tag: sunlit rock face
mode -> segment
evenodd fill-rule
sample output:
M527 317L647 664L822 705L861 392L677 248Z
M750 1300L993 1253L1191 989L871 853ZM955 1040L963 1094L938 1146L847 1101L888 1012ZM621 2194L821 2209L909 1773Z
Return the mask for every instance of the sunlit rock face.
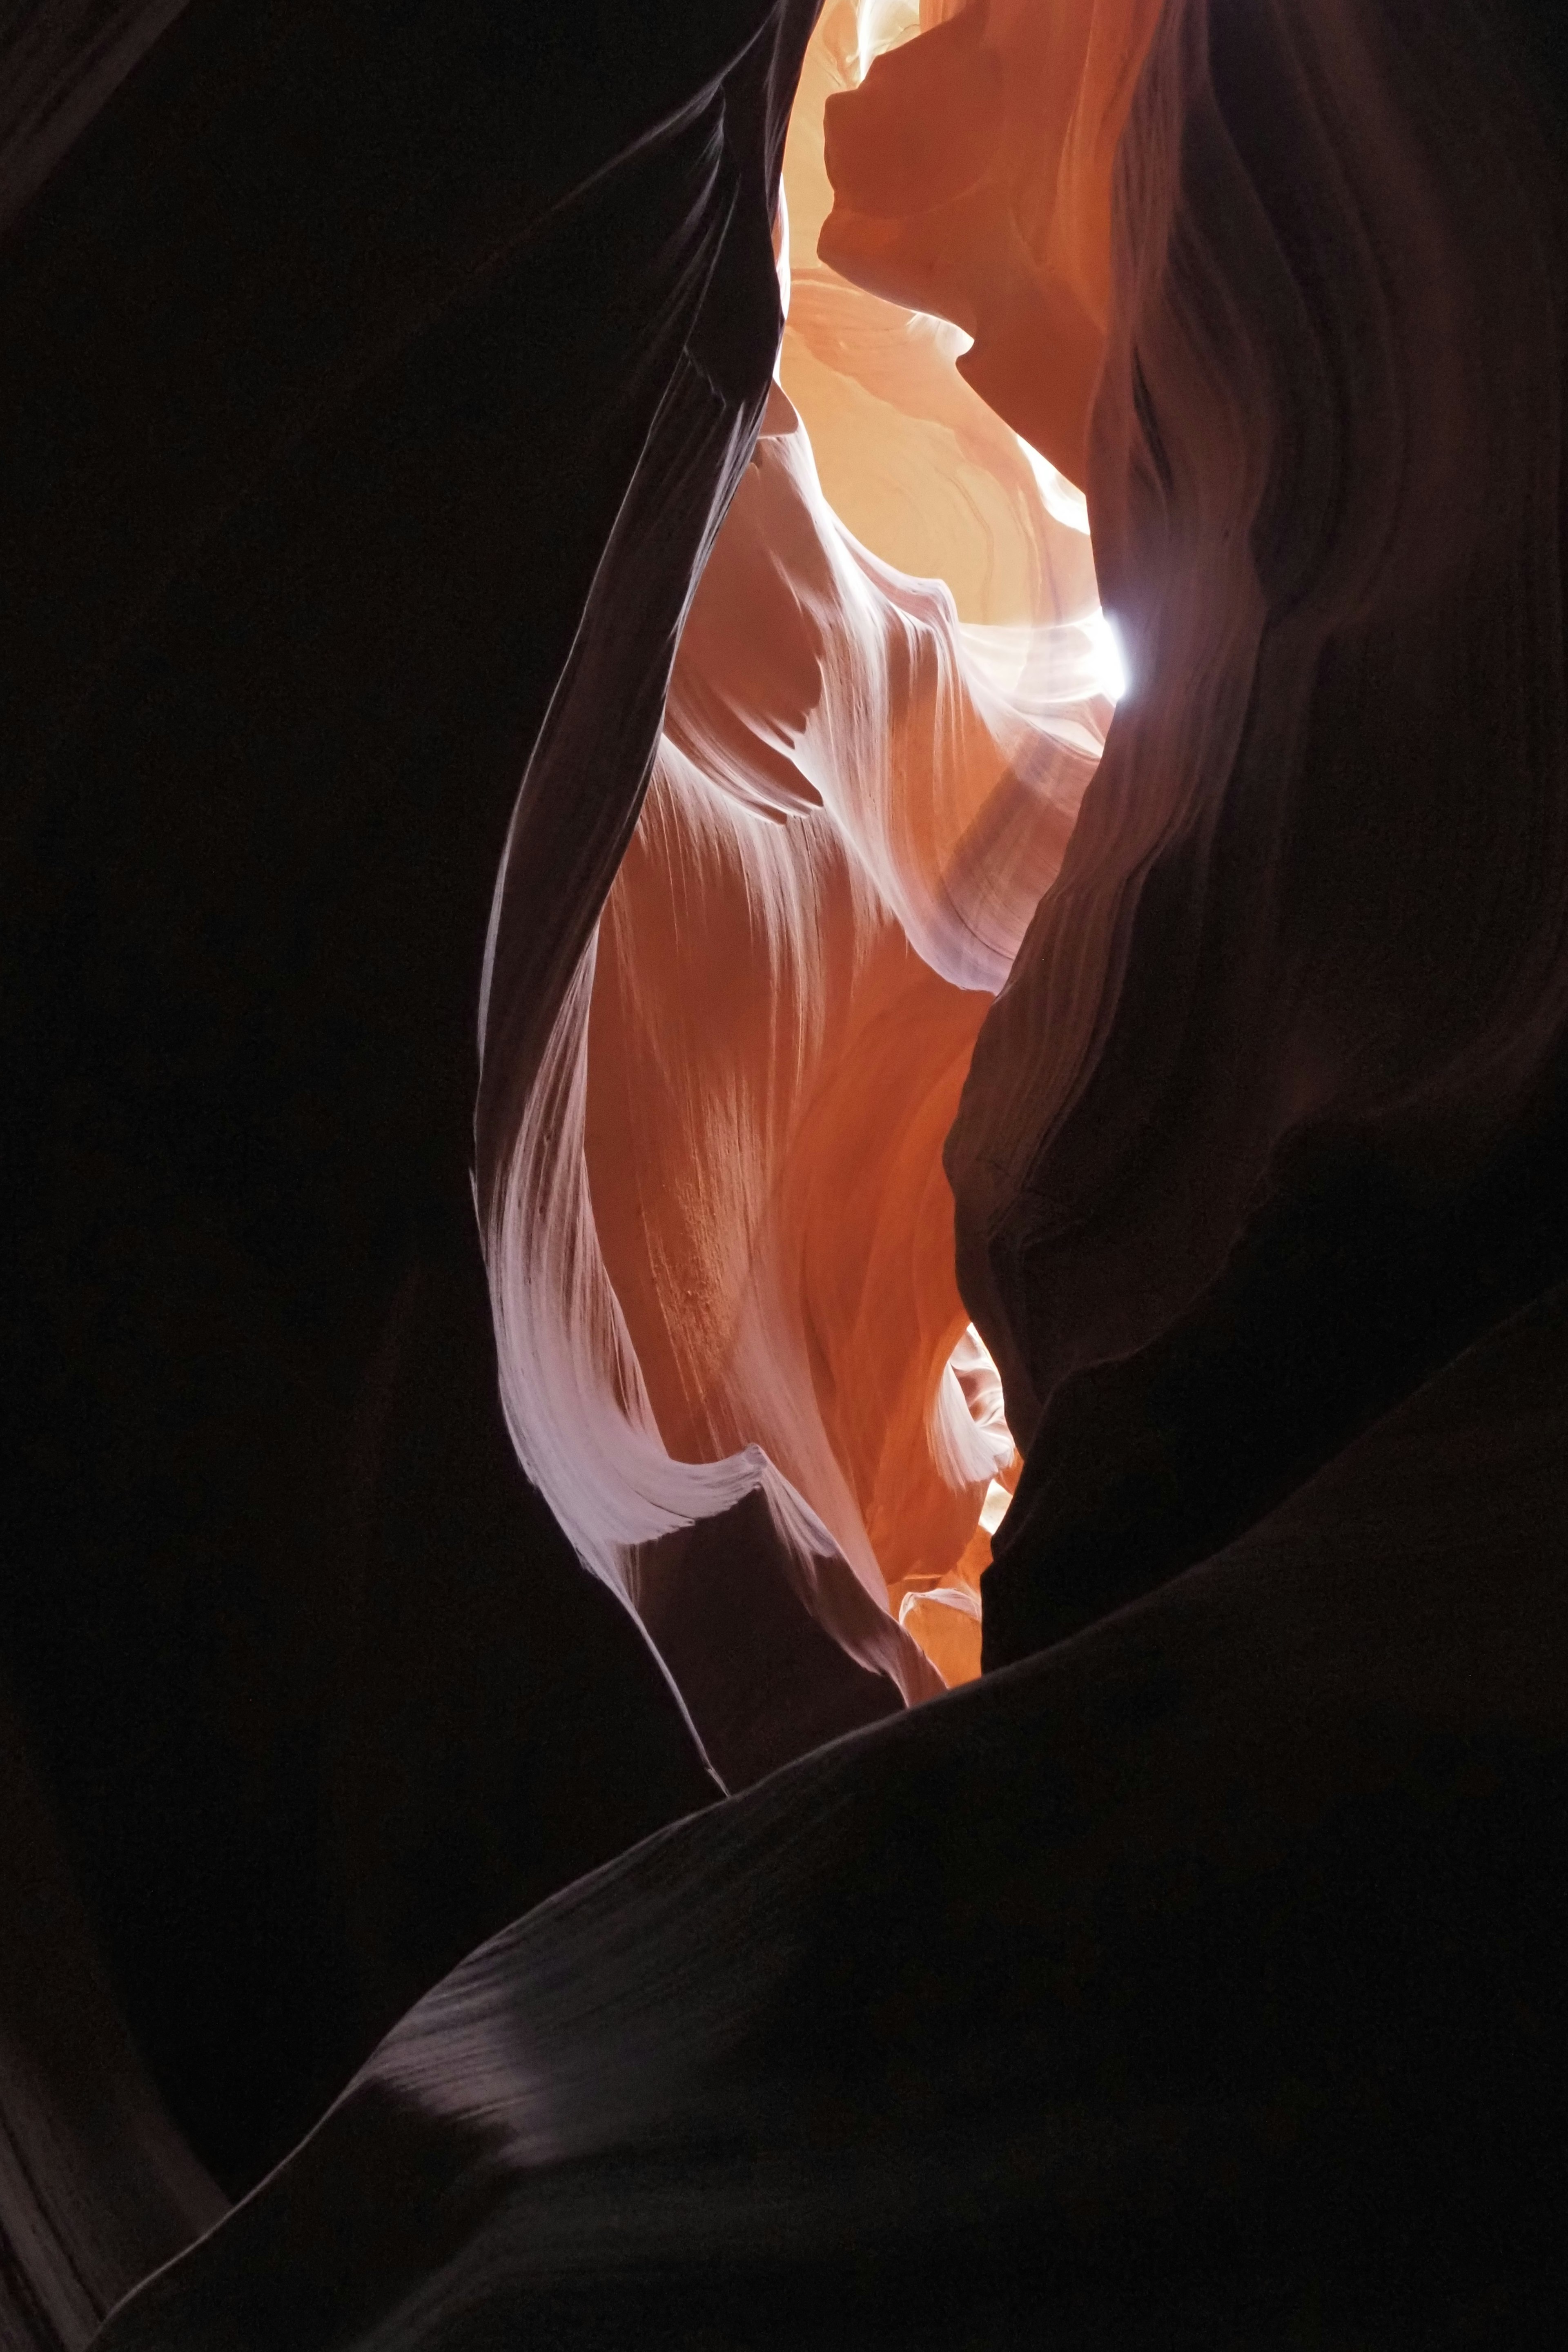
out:
M866 290L841 237L846 198L827 174L827 121L850 116L919 34L920 13L910 5L870 6L829 0L806 54L785 152L787 312L781 359L781 378L807 423L823 489L835 511L860 541L907 574L944 580L964 621L1016 626L1075 617L1095 607L1095 585L1082 493L965 382L966 313L943 310L924 284L894 294Z
M796 260L830 200L823 165L823 101L864 63L855 11L832 9L817 30L792 128L775 244L791 324L753 457L742 478L685 619L647 802L510 1137L482 1120L481 1182L494 1187L490 1252L505 1388L519 1449L581 1555L623 1592L654 1634L720 1769L733 1781L978 1665L977 1579L987 1551L978 1515L997 1476L1012 1477L1013 1444L953 1278L952 1208L940 1158L974 1037L1041 895L1053 881L1111 708L1110 647L1094 601L1082 499L952 372L962 334ZM868 547L853 536L823 493L805 419L816 417ZM695 1521L706 1557L684 1604L678 1529ZM731 1523L731 1606L718 1617L706 1592ZM560 752L547 744L521 802L547 793ZM822 1650L824 1631L860 1672L850 1676Z
M1162 0L1075 0L1043 7L1034 0L942 0L917 12L922 36L878 57L858 90L836 97L827 110L827 166L837 199L819 247L824 259L862 287L952 320L974 340L958 364L968 383L1074 484L1085 482L1089 414L1100 368L1110 301L1110 182L1117 143ZM865 34L916 18L916 11L877 7L859 9Z
M1051 879L1098 747L1094 634L1068 626L1037 646L1051 677L998 690L966 644L944 588L893 575L848 539L824 504L799 419L779 390L687 622L649 799L600 924L591 999L571 1012L586 1063L581 1148L593 1223L571 1247L576 1278L595 1237L613 1296L621 1365L603 1387L604 1452L591 1473L591 1406L530 1462L584 1556L603 1561L620 1527L644 1542L663 1532L648 1507L704 1516L725 1481L755 1482L744 1449L759 1446L823 1530L793 1541L820 1562L841 1559L876 1605L859 1605L843 1570L805 1572L828 1622L864 1665L889 1669L909 1697L935 1686L886 1614L916 1584L942 1585L968 1544L987 1485L1012 1457L1007 1432L978 1423L949 1360L967 1324L953 1276L951 1202L940 1159L977 1025L1040 892ZM536 1389L513 1406L526 1433L550 1398L546 1274L559 1241L539 1219L525 1242L540 1270L519 1338L540 1363ZM686 1475L650 1463L642 1498L624 1430L635 1377L647 1400L643 1430ZM561 1313L561 1349L583 1344L567 1300Z

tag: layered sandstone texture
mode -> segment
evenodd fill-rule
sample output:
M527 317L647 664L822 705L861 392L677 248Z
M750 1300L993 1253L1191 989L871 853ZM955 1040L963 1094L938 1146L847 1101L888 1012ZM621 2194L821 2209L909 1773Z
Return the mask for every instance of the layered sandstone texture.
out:
M255 2352L552 2347L1547 2347L1564 2308L1568 1447L1568 708L1561 452L1568 290L1568 76L1538 0L701 0L689 5L32 0L0 28L0 741L5 777L0 1480L0 2344L12 2350Z

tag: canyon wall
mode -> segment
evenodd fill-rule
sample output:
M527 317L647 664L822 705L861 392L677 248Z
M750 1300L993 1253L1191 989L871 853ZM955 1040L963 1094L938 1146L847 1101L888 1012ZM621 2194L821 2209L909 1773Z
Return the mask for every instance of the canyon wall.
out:
M1568 75L1528 0L1094 0L692 8L190 5L164 15L61 5L16 13L0 142L5 1146L0 1631L10 1716L0 1964L0 2329L39 2352L132 2347L729 2345L1554 2345L1563 2301L1564 1310L1563 400Z

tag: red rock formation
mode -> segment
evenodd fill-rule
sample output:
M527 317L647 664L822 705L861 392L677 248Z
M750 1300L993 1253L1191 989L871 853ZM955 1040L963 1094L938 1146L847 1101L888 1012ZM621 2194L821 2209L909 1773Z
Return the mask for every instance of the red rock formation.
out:
M1004 1423L982 1432L948 1363L964 1331L940 1154L977 1024L1059 859L1104 724L1104 654L1076 497L956 377L939 327L795 264L791 220L811 226L825 204L815 120L837 62L844 9L820 28L795 129L777 238L784 290L809 322L786 337L782 371L821 415L843 480L880 440L866 527L896 531L890 493L924 517L919 548L981 608L966 625L944 581L904 577L856 542L825 500L802 418L779 387L685 619L650 795L587 961L565 995L532 1094L480 1123L507 1411L521 1455L584 1559L639 1607L656 1547L659 1645L727 1777L781 1760L827 1727L815 1701L794 1735L770 1702L771 1739L719 1753L711 1723L691 1697L702 1633L678 1621L677 1528L736 1513L733 1579L755 1579L758 1539L794 1600L765 1604L809 1648L813 1616L861 1667L914 1698L937 1685L889 1604L961 1674L978 1664L976 1513L1012 1451ZM564 719L535 755L519 823L570 773L632 756ZM703 1688L763 1689L739 1614ZM847 1726L885 1707L887 1690L837 1670ZM780 1688L810 1689L803 1654L774 1660ZM504 897L495 935L500 969L508 960ZM519 848L521 886L542 871ZM742 1507L762 1480L767 1512Z
M685 625L649 800L607 903L593 961L563 1003L541 1081L512 1139L491 1252L508 1408L523 1458L584 1559L631 1595L637 1580L626 1554L768 1482L786 1579L854 1658L916 1697L939 1686L886 1612L912 1585L942 1585L968 1543L986 1486L1011 1455L1008 1437L981 1433L947 1364L966 1321L953 1279L951 1212L940 1156L978 1021L1057 863L1098 745L1093 633L1073 624L1040 633L1030 676L1006 693L991 685L942 586L895 575L850 541L823 500L799 419L779 390Z
M847 0L829 0L806 55L786 149L788 303L780 373L807 426L828 503L858 540L907 574L944 580L966 622L1014 625L1076 617L1093 607L1097 597L1081 494L1016 436L953 366L969 338L948 320L869 293L816 258L821 239L843 213L826 168L826 121L860 85L878 17Z
M1075 0L1045 8L1029 0L973 0L921 10L922 37L876 58L859 88L833 99L827 111L827 167L837 199L819 247L824 259L861 287L952 320L974 339L958 366L983 398L1074 483L1085 482L1089 411L1100 369L1110 303L1110 185L1116 148L1162 0Z
M773 199L803 12L592 8L525 34L479 0L399 11L192 1L0 248L10 612L0 709L17 845L6 872L1 1635L114 1983L54 2007L0 1964L0 2084L28 2165L58 2126L87 2215L4 2176L5 2289L46 2352L205 2211L113 2016L119 1993L182 2117L237 2096L237 2180L412 2000L345 2093L257 2193L109 2319L104 2352L554 2345L995 2346L1556 2345L1563 2300L1566 1300L1561 425L1568 89L1512 0L1167 0L1163 11L973 8L885 55L832 117L846 259L975 334L965 394L931 364L953 337L816 276L783 369L844 476L879 434L863 537L897 526L897 450L940 451L948 502L902 542L956 548L962 604L832 521L772 363L779 326ZM1080 446L1100 573L1131 680L1049 887L1095 735L1066 736L1008 627L1065 647ZM931 1705L889 1599L973 1624L973 1508L1010 1420L1029 1456L985 1592L991 1677ZM572 1570L566 1539L633 1603L734 1782L865 1717L881 1719L560 1885L708 1792L695 1741L618 1609ZM993 988L949 1147L963 1294L1001 1367L963 1333L934 1153L973 1026ZM481 1002L476 1187L490 1297L466 1220L467 1025ZM100 2141L58 2021L81 2015L113 2095ZM1046 445L1037 467L976 411L977 383ZM38 2319L74 2242L92 2289ZM847 50L843 14L824 26L819 94Z

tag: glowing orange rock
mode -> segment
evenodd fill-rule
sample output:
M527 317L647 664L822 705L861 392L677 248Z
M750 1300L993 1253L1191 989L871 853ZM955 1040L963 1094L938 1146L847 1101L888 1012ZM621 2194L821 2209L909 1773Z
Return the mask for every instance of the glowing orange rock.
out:
M1110 294L1111 172L1118 140L1161 0L1083 0L1042 8L1032 0L971 0L971 5L945 12L918 37L875 58L860 88L828 103L826 163L837 201L820 238L821 257L863 288L953 321L974 339L959 369L985 401L1075 483L1085 481L1088 416L1103 354Z
M950 1361L967 1325L953 1276L952 1205L940 1159L976 1029L1060 853L1098 751L1102 701L1095 631L1074 623L1040 634L1031 675L1003 690L986 667L1017 658L1011 639L966 638L944 588L896 575L847 538L821 497L804 430L777 390L764 433L697 593L682 642L651 793L602 919L595 950L559 1019L548 1076L520 1139L514 1176L537 1210L520 1245L529 1307L510 1359L513 1415L531 1467L584 1558L634 1598L640 1549L688 1521L734 1509L762 1483L802 1598L850 1654L917 1696L936 1685L888 1609L906 1589L949 1580L1012 1441L990 1396L975 1411Z
M978 1669L977 1586L989 1542L976 1517L1014 1454L996 1381L959 1296L943 1150L978 1025L1059 862L1102 739L1110 672L1080 493L954 370L961 333L805 262L830 205L821 124L849 76L854 12L840 5L818 26L792 126L774 248L790 322L762 437L714 543L685 621L647 801L509 1146L507 1234L491 1260L509 1419L522 1458L584 1559L637 1609L732 1779L823 1735L823 1688L807 1703L813 1625L859 1669L910 1698L953 1679ZM750 1579L759 1643L794 1642L771 1670L801 1693L794 1724L732 1630ZM820 431L863 544L824 497L806 426ZM694 1611L731 1622L731 1665L716 1680ZM884 1704L836 1668L846 1706ZM732 1590L715 1614L717 1564L730 1545Z

